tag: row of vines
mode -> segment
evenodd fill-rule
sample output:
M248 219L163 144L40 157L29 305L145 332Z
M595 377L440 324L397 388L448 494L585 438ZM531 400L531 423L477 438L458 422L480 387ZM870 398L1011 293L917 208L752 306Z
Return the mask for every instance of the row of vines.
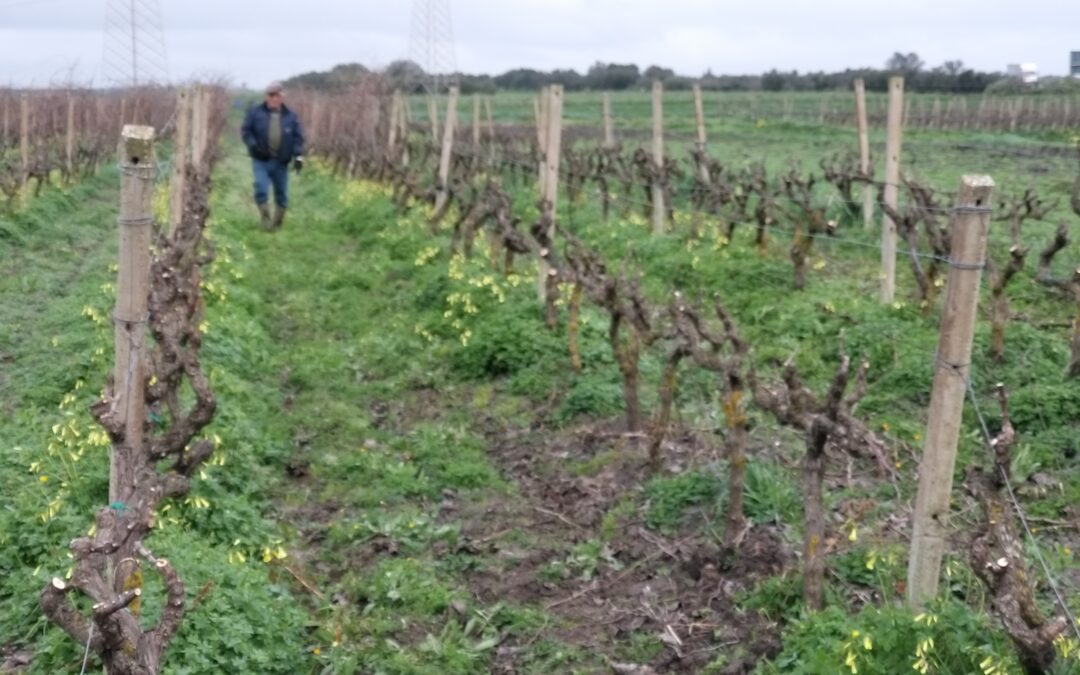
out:
M649 272L626 261L606 261L580 234L604 224L575 220L574 208L587 200L597 205L602 218L637 218L644 225L658 197L667 209L663 236L685 240L689 256L709 258L702 241L721 251L745 230L762 259L783 251L791 264L793 292L804 290L827 242L881 252L864 234L857 192L869 185L877 195L876 206L895 222L912 278L911 298L927 316L939 310L957 226L952 207L958 196L906 176L902 181L903 206L889 207L881 195L887 185L858 170L857 158L841 153L825 159L811 172L797 165L770 174L763 164L730 165L712 158L701 143L684 157L666 156L658 163L645 149L587 142L593 129L570 127L564 131L557 182L566 204L536 201L533 187L545 172L544 135L528 125L481 126L478 104L471 138L454 137L450 122L441 134L433 101L429 120L411 122L400 99L373 81L341 95L307 95L296 104L309 127L312 148L339 176L385 183L399 211L424 210L433 234L449 230L451 266L484 259L494 274L516 277L515 265L541 271L538 287L548 329L565 328L569 364L580 372L583 358L579 344L582 307L587 304L606 317L608 344L622 379L626 432L641 438L653 469L661 469L664 444L673 427L673 407L680 381L691 368L713 374L722 393L723 445L729 473L724 542L736 552L748 526L743 510L749 409L753 408L805 438L801 471L805 514L802 568L804 602L810 610L823 607L828 522L822 490L827 466L838 461L865 465L884 484L900 482L901 458L914 450L859 418L858 404L867 391L869 362L848 352L842 332L837 337L835 368L823 389L811 387L793 360L760 360L723 298L694 298L673 287L665 300L646 296L641 278ZM969 552L972 569L983 581L1028 673L1048 672L1058 653L1069 653L1067 607L1057 605L1051 618L1040 610L1015 522L1017 503L1008 499L1007 475L1015 433L1009 421L1008 397L1002 387L996 395L1000 403L999 434L990 441L994 471L971 473L968 483L984 514ZM1025 232L1031 222L1043 220L1058 204L1032 189L998 195L992 218L1006 225L1006 235L995 239L985 261L993 362L1009 360L1010 293L1026 267L1032 236ZM1038 242L1038 265L1031 277L1050 303L1080 318L1080 268L1055 276L1055 259L1070 246L1070 227L1063 222L1049 239ZM640 360L650 350L664 363L654 410L642 409ZM1060 365L1064 378L1080 376L1080 319L1067 325L1071 360ZM1080 217L1079 178L1071 198L1072 210ZM531 204L514 198L522 193L534 195Z

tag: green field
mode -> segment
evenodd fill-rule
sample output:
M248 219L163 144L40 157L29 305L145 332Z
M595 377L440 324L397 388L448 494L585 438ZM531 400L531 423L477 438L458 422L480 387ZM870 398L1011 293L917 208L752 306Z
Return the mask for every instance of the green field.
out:
M876 234L846 220L836 241L815 243L808 289L793 293L785 234L775 233L762 256L746 226L725 242L714 219L692 234L684 189L674 231L656 237L638 208L604 222L590 192L559 205L559 219L609 264L641 271L647 298L661 304L678 288L689 298L720 298L738 321L765 378L791 355L812 389L823 390L837 365L837 336L842 330L849 354L870 361L867 394L855 412L888 440L899 479L881 479L867 460L832 456L827 470L828 545L827 609L814 615L802 608L800 566L804 507L799 474L805 440L752 406L745 511L753 526L735 552L721 546L727 491L719 381L713 375L687 367L679 382L675 431L663 448L663 468L651 472L641 440L623 433L620 372L607 344L606 314L588 305L581 314L581 372L569 364L565 308L554 331L546 328L529 259L505 277L481 254L468 260L450 253L450 219L433 231L421 206L397 213L387 186L332 176L318 160L292 183L294 207L283 232L265 234L249 201L249 167L233 138L214 178L211 236L218 256L206 274L207 322L203 356L220 406L210 431L219 451L188 499L163 510L150 548L171 559L188 586L189 612L164 665L167 673L903 673L1022 673L965 554L979 511L959 484L967 466L990 464L970 408L965 412L943 596L923 614L902 608L910 514L938 335L938 314L918 308L908 264L901 259L897 304L878 304ZM79 672L84 652L40 616L36 596L50 577L66 573L68 540L86 532L106 492L109 448L96 440L89 411L109 371L118 173L112 168L67 192L49 190L21 213L0 215L0 435L6 442L0 469L0 648L32 656L29 673ZM1077 222L1068 202L1077 169L1070 132L1008 134L976 131L913 131L905 138L904 167L941 191L954 191L964 173L990 173L1004 195L1032 187L1059 205L1043 222L1028 223L1023 236L1034 247L1026 270L1010 288L1013 309L1004 364L988 358L989 326L981 319L975 336L974 383L985 410L994 410L993 383L1007 384L1019 438L1011 471L1041 547L1074 612L1080 611L1078 421L1080 382L1064 378L1075 302L1033 282L1034 258L1060 220ZM708 115L709 154L734 167L761 161L775 174L796 163L817 174L819 159L857 150L853 129L733 113ZM628 93L612 99L625 144L647 143L649 98ZM693 119L689 93L668 95L669 153L684 156L692 145ZM642 408L652 415L665 354L656 348L642 352ZM532 98L504 93L495 98L495 124L531 124ZM568 124L597 126L600 97L581 93L567 98ZM524 222L535 217L535 186L504 181ZM706 104L714 111L731 98L750 111L765 95L714 95ZM1080 261L1075 241L1054 262L1063 277ZM1006 226L995 221L991 256L1007 257ZM840 215L834 189L823 183L814 197ZM1045 580L1031 567L1043 610L1053 611ZM1053 673L1080 673L1074 650ZM799 110L817 111L820 99L799 95ZM883 155L884 131L874 129L874 156ZM420 99L412 101L414 121L427 116Z

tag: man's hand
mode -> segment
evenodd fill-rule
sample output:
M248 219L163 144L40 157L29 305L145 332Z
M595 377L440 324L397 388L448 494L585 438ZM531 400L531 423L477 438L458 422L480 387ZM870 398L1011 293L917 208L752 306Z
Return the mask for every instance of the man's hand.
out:
M303 156L296 156L294 159L293 164L295 172L298 174L302 171L304 164L304 160Z

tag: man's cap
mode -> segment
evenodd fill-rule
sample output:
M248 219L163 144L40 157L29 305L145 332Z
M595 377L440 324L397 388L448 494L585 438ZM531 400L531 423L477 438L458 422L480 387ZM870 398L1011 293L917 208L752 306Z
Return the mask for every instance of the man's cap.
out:
M282 83L278 81L275 81L266 86L265 92L266 94L279 93L283 92L283 87Z

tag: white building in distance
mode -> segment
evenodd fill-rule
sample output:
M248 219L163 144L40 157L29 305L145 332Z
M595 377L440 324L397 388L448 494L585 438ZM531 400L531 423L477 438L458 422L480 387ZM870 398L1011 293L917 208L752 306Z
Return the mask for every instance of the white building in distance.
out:
M1023 63L1019 64L1007 64L1007 75L1020 80L1025 84L1034 84L1038 82L1038 76L1037 65L1033 63Z

